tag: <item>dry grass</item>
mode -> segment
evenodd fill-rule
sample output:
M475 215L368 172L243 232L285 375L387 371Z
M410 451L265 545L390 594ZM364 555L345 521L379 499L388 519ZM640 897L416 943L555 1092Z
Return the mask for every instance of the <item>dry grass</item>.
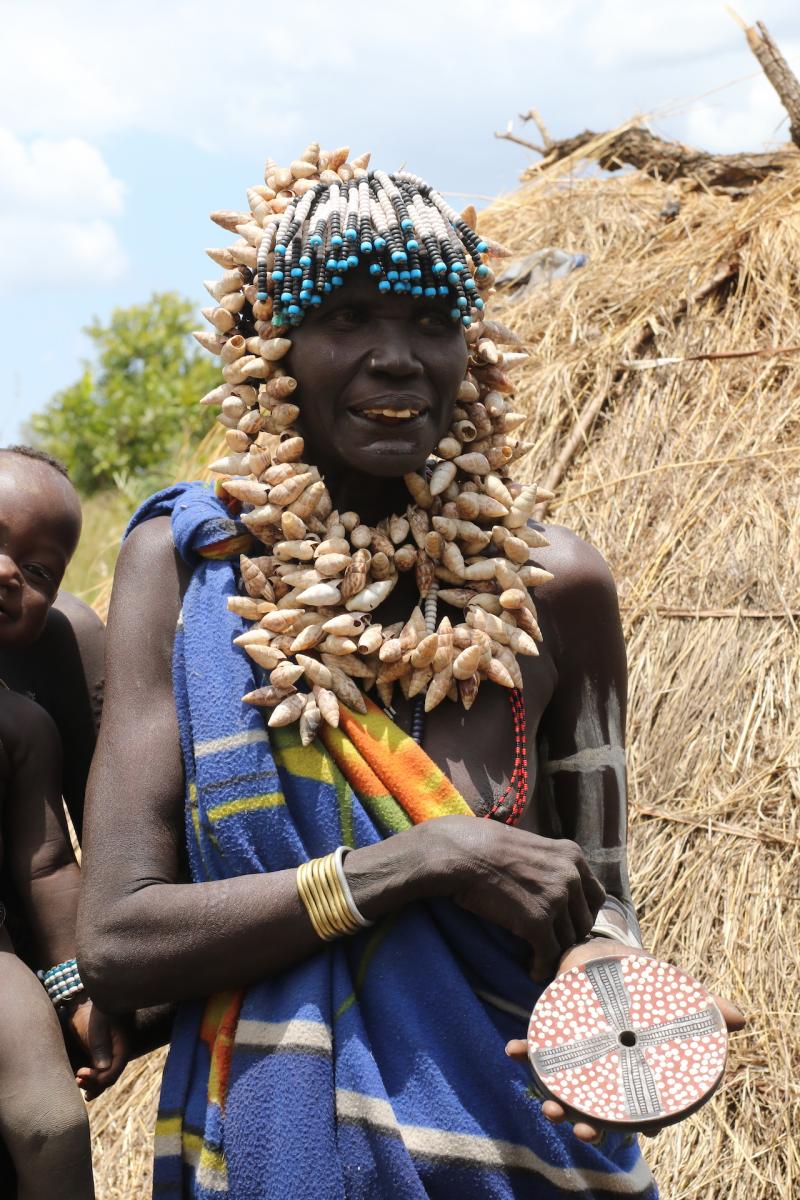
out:
M592 401L603 408L569 467L550 514L596 543L610 561L619 586L630 660L630 773L633 881L646 936L655 952L683 964L746 1009L749 1028L734 1038L725 1089L703 1111L646 1146L667 1200L791 1200L800 1188L797 977L798 943L800 745L793 710L800 688L800 534L800 357L799 348L800 155L796 166L738 200L685 190L679 217L669 224L659 214L670 189L637 174L607 179L582 178L569 161L494 204L482 215L482 228L521 254L548 245L589 253L588 266L512 307L494 306L523 335L533 355L520 374L520 405L531 413L534 446L524 472L542 480ZM138 1200L146 1195L158 1061L130 1067L122 1084L93 1111L100 1200ZM767 355L647 367L626 366L627 361L768 349ZM734 260L739 264L729 281L697 301L693 297Z
M171 481L165 480L151 487L136 485L140 493L115 490L100 492L83 501L83 528L80 544L64 578L64 588L89 603L104 620L107 616L115 565L123 532L132 513L149 492L160 486L166 487ZM176 461L173 480L212 478L204 465L216 456L221 439L219 430L213 427L193 450L187 446Z
M800 1188L797 1002L800 756L796 708L800 687L800 533L800 309L798 302L800 155L792 169L740 199L683 190L679 218L668 223L659 215L670 189L638 174L606 179L580 178L569 163L492 206L482 217L485 230L520 254L549 244L589 254L587 266L500 313L524 337L532 356L522 375L519 397L534 419L527 473L543 480L589 403L602 400L602 411L573 459L550 513L597 544L609 560L619 586L630 664L629 752L633 880L646 936L656 953L684 964L748 1012L748 1031L735 1037L724 1091L705 1110L648 1146L649 1158L668 1200L790 1200ZM626 362L745 351L771 351L757 356L630 368ZM699 302L685 301L737 261L732 279Z

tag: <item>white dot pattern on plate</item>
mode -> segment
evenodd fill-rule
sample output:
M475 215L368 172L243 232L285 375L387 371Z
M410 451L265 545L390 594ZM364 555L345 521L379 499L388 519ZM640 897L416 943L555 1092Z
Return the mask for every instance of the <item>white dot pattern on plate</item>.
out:
M528 1052L535 1074L548 1092L585 1116L604 1121L642 1124L676 1116L701 1104L715 1088L724 1068L728 1040L721 1014L705 989L679 968L640 954L591 960L559 976L542 994L532 1014L528 1036Z

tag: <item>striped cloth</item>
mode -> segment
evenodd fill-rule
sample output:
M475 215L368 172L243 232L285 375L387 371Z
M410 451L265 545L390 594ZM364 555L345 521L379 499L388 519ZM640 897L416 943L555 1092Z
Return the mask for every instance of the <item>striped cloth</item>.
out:
M258 984L180 1006L163 1081L156 1134L154 1196L200 1200L381 1200L523 1198L656 1197L655 1186L635 1144L610 1135L602 1149L580 1144L568 1128L546 1122L531 1091L529 1070L503 1053L507 1038L521 1035L538 991L527 976L528 948L509 935L443 900L408 907L355 936L321 947L316 955ZM293 728L267 732L261 711L241 704L241 696L257 684L250 661L230 644L244 624L225 607L237 584L234 562L200 557L197 549L238 534L219 501L201 485L183 485L148 500L132 523L170 513L177 548L194 569L175 642L173 670L186 782L186 833L192 877L197 882L294 867L343 843L359 847L441 814L470 812L465 801L427 755L373 705L364 718L346 712L341 727L304 749Z

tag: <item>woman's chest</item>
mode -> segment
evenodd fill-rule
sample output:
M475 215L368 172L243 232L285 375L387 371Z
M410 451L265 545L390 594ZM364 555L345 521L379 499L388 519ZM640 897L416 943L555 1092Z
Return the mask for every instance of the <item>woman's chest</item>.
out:
M537 762L536 742L539 725L556 685L556 670L550 654L542 646L540 655L522 660L524 690L515 693L487 680L481 685L475 702L468 711L446 699L436 709L424 715L421 743L426 752L450 779L476 814L482 817L499 808L498 817L507 814L515 804L524 809L517 822L521 827L534 829L538 825L532 808L535 795ZM407 732L411 732L414 703L405 700L396 688L393 719Z

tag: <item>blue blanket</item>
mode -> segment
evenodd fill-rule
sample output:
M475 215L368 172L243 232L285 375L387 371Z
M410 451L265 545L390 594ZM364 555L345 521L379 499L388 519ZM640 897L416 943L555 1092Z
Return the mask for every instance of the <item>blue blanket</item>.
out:
M311 958L258 985L181 1005L164 1074L156 1138L154 1196L208 1200L423 1200L473 1200L635 1197L655 1200L655 1186L635 1144L609 1134L602 1149L579 1143L568 1126L555 1127L541 1115L526 1066L506 1058L505 1040L521 1035L538 991L527 975L528 947L445 901L411 906L352 938L325 945ZM234 541L241 532L209 488L187 483L155 496L135 515L132 526L156 515L171 515L175 545L194 568L175 641L173 670L186 782L186 834L192 877L196 882L293 867L340 844L369 845L399 828L395 802L357 795L319 741L304 749L293 731L267 732L261 711L241 704L241 696L259 684L247 657L230 644L244 623L226 610L226 598L237 593L236 563L201 554L211 542Z

